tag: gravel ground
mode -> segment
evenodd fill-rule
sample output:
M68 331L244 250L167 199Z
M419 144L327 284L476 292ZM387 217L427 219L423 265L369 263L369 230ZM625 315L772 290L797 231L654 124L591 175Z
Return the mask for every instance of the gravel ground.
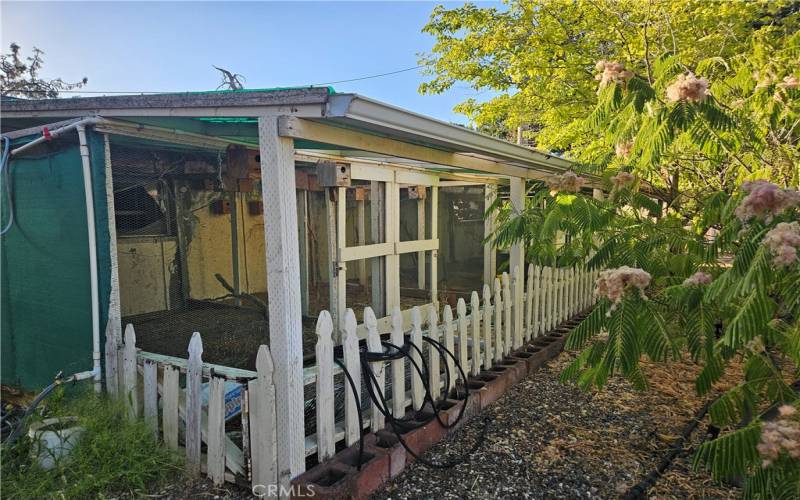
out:
M461 454L472 446L483 427L484 418L489 418L490 424L484 445L470 460L451 469L432 469L418 463L413 464L373 497L382 499L436 498L615 498L626 492L656 466L703 401L694 396L693 383L697 368L687 362L663 366L644 365L644 370L653 384L647 392L637 392L624 381L614 380L601 392L584 392L558 382L559 371L572 359L572 354L564 353L546 367L510 389L508 393L467 424L456 434L433 447L426 455L429 460L438 461ZM708 423L703 421L692 436L688 452L681 455L649 493L651 498L718 498L739 497L740 490L713 482L707 473L691 471L691 450L702 438Z

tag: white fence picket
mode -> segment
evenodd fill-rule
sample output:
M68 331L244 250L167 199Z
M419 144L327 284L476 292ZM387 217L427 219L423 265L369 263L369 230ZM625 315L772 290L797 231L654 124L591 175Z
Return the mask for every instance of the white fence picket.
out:
M535 279L534 274L534 265L529 263L527 275L525 302L525 330L524 340L526 341L532 338L533 334L533 324L534 316L533 312L534 302L534 283Z
M225 450L224 446L225 436L225 378L213 376L209 380L207 432L207 476L216 485L222 485L225 480Z
M352 309L348 308L345 314L344 323L344 333L342 341L344 364L355 386L355 391L346 380L345 385L345 442L347 446L352 446L360 439L361 431L359 424L357 400L360 402L361 380L361 371L357 332L357 320Z
M317 342L316 347L316 358L318 369L316 381L316 417L318 457L321 462L335 455L335 443L334 372L334 348L332 339L333 325L331 316L328 311L324 310L319 313L316 325Z
M163 383L162 396L163 408L162 423L164 438L164 442L169 449L178 450L179 408L179 379L180 373L177 367L166 365L163 371Z
M106 340L104 348L105 360L105 373L106 389L108 394L111 399L116 399L118 395L119 384L118 380L119 374L118 360L119 340L117 333L112 321L108 321L106 329Z
M158 408L157 363L151 360L144 360L143 365L143 371L144 421L153 433L154 437L158 438Z
M449 304L445 304L443 308L444 340L444 347L456 356L454 345L454 330L452 310ZM455 385L457 378L455 371L455 364L453 360L449 355L445 354L444 356L445 360L446 372L448 375L447 386L445 390L446 395Z
M421 359L422 339L422 320L420 310L418 306L412 307L412 329L410 343L415 347L411 347L411 357L418 368L422 369ZM415 410L421 409L423 402L423 382L419 373L412 362L411 369L411 381L412 403Z
M367 343L368 351L374 353L381 353L383 350L377 326L377 319L371 307L364 308L364 324L367 330ZM370 362L370 367L375 379L375 389L377 394L385 400L385 363L382 361ZM384 427L385 423L385 418L373 402L372 407L372 431L376 432Z
M523 295L522 290L524 283L524 278L521 273L525 270L521 270L519 266L515 266L511 278L511 291L513 306L512 310L513 318L513 350L519 349L522 345L523 335Z
M511 352L513 343L512 331L513 327L513 300L510 288L510 278L508 274L504 272L502 275L502 297L504 317L503 320L504 334L503 355L505 356Z
M200 473L201 457L201 416L202 406L201 397L202 373L202 342L199 332L193 332L188 349L189 356L187 365L186 384L186 447L187 467L190 473L196 475Z
M532 279L533 285L533 301L532 305L533 313L533 319L530 333L532 338L538 337L540 331L541 315L540 317L541 289L541 270L539 265L533 267Z
M136 338L134 328L132 324L128 324L125 330L123 352L123 375L124 385L123 395L128 412L129 417L134 418L138 417L139 411L138 376L136 350Z
M429 374L429 384L432 400L437 401L440 397L441 393L440 364L440 357L438 348L429 342L429 356L428 360ZM437 342L440 341L439 334L438 319L438 313L435 307L429 307L429 314L428 322L429 332L429 338Z
M489 369L492 367L493 357L492 329L492 315L491 292L488 284L484 284L483 289L483 328L484 350L484 369Z
M477 292L473 291L471 295L471 309L470 313L471 321L472 338L471 361L471 374L476 377L479 373L482 360L480 348L481 342L481 334L480 325L481 321L480 300ZM462 366L466 375L468 367L468 365Z
M391 361L392 375L393 409L393 416L396 418L402 418L405 414L406 397L405 382L405 360L402 358ZM394 306L392 313L392 322L391 343L397 347L402 348L404 343L403 320L399 306Z
M465 374L469 373L471 369L469 356L470 356L469 344L470 332L468 328L468 319L466 311L466 304L463 298L459 298L457 303L459 351L458 355L460 364ZM454 379L458 379L458 374L453 374ZM474 359L475 353L472 353Z
M263 492L268 485L276 485L278 480L277 425L275 401L275 389L273 381L274 368L271 355L267 346L261 345L257 353L256 364L257 378L249 381L248 386L250 405L251 471L251 484L254 489L258 486ZM328 319L332 331L332 322L328 314Z
M494 360L498 362L502 359L504 353L503 350L503 332L502 328L503 324L503 301L501 295L501 286L499 278L495 278L494 303L494 347Z

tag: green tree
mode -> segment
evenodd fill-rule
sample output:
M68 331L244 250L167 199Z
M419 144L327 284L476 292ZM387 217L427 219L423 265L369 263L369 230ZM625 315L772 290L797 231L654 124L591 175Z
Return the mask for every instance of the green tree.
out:
M56 98L61 91L83 87L89 80L85 77L74 83L65 82L62 78L50 79L40 77L40 71L44 63L44 51L34 46L32 56L22 57L20 53L21 47L15 43L10 43L9 52L4 54L0 55L0 95L27 98Z
M729 190L743 177L760 169L774 168L784 183L796 175L796 130L789 117L776 113L760 101L773 95L765 92L757 99L749 99L755 86L783 76L794 60L796 67L800 4L792 2L719 2L659 0L528 0L510 2L505 9L480 8L470 4L451 9L437 6L424 30L437 40L431 52L421 57L433 78L421 86L421 93L442 93L458 82L465 82L478 91L491 90L500 94L484 103L471 99L456 107L480 127L502 124L511 131L521 124L530 126L529 134L537 146L588 163L604 166L612 161L619 141L635 139L630 132L640 126L615 116L616 130L599 129L608 116L598 115L595 105L613 98L598 91L598 60L620 63L664 101L664 85L679 72L691 71L714 82L711 91L717 106L736 118L711 152L654 144L655 151L639 144L638 152L658 153L630 163L659 190L662 198L672 203L678 195L695 196L694 190L708 185ZM728 131L745 132L761 138L757 141L724 137ZM618 102L599 111L616 114ZM635 121L644 119L640 109L635 110ZM738 148L742 143L755 149L743 151ZM773 122L777 115L783 123Z

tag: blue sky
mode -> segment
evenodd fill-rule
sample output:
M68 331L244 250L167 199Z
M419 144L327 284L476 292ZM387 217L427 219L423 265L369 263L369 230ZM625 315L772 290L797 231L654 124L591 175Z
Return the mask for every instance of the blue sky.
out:
M2 21L2 43L5 50L12 40L27 49L35 45L46 52L43 76L77 80L84 76L90 79L85 91L170 91L215 89L220 82L212 63L248 77L245 86L251 88L313 84L383 73L416 66L418 53L429 51L434 39L421 31L436 3L420 2L291 2L284 3L114 2L4 2L0 5ZM444 120L466 123L466 118L451 111L456 104L468 97L488 98L462 85L443 95L422 96L416 90L425 77L415 70L386 77L333 85L337 91L358 93Z

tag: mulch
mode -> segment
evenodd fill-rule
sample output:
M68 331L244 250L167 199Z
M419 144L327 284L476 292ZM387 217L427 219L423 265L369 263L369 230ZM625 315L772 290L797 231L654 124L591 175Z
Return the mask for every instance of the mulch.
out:
M457 433L433 447L424 457L437 462L460 455L472 446L483 427L484 417L490 421L485 443L468 461L450 469L432 469L418 463L413 464L373 497L381 499L455 498L618 498L655 468L705 399L695 395L694 380L699 368L687 360L662 366L644 362L643 370L652 384L647 391L636 391L625 380L613 379L603 391L584 391L558 382L559 373L575 356L570 353L563 353L547 366L510 389L508 393L467 424ZM692 471L692 450L702 441L708 425L706 420L699 425L681 454L647 495L652 498L731 498L741 496L737 487L716 483L705 471ZM733 367L726 379L734 379Z

